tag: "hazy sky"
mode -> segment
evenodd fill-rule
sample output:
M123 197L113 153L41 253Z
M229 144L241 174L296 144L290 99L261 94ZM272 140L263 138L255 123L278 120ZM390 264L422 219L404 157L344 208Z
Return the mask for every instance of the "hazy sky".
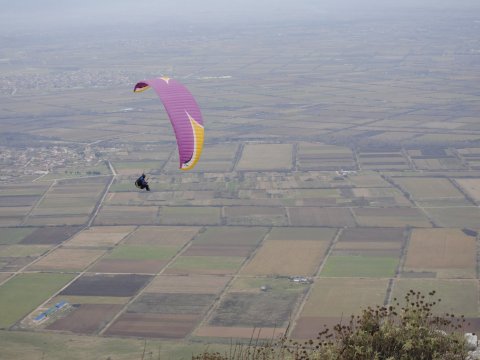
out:
M478 13L480 6L480 0L281 0L119 0L0 0L0 31L11 31L36 28L41 30L65 28L73 28L126 23L133 25L140 25L155 22L172 22L213 25L218 24L224 25L230 23L253 23L279 21L292 22L311 19L335 20L337 18L354 18L358 16L391 16L400 9L413 12L417 8L430 8L434 11L449 11L457 9L472 9Z

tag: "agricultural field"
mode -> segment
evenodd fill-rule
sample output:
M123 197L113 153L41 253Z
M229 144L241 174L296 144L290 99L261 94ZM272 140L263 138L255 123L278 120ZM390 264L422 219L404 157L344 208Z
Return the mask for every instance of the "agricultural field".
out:
M152 276L142 275L127 275L123 274L117 275L105 275L85 274L78 278L71 284L59 293L59 295L90 296L110 296L121 297L132 296L150 280Z
M119 175L130 176L134 178L137 177L144 172L149 173L153 172L151 171L160 167L164 164L164 161L137 161L133 160L133 161L118 161L113 162L113 166Z
M478 318L478 280L457 280L435 279L395 279L392 296L402 302L404 294L411 289L418 291L420 290L426 294L431 291L436 291L435 295L432 300L441 299L434 311L438 314L453 313L459 316L463 315L468 318Z
M432 225L428 219L419 208L402 207L404 208L360 208L354 209L355 218L359 226L366 227L405 227L409 226L414 227L431 227Z
M371 187L365 188L358 187L351 189L352 194L354 197L353 204L357 204L365 206L367 204L373 207L385 207L408 206L411 204L408 200L398 189L385 187L375 188Z
M0 305L1 310L0 323L0 328L6 329L13 325L48 298L71 280L75 277L70 274L29 273L24 273L11 278L0 287Z
M83 270L97 259L104 254L105 250L89 249L71 249L57 248L27 268L30 271L54 271L58 272L71 271L81 271Z
M426 149L418 150L408 150L407 152L409 155L415 168L419 170L454 170L463 169L466 167L452 149ZM422 135L424 141L429 142L432 140L437 141L441 139L441 137L434 138L428 135ZM430 123L430 125L434 125L437 123Z
M474 200L477 204L480 203L480 179L462 179L456 178L458 179L454 179L457 184Z
M182 247L194 237L200 229L199 227L190 226L180 227L156 226L140 226L125 240L125 244L134 245L154 245Z
M27 215L24 221L25 225L81 225L87 221L101 195L105 188L106 184L105 178L91 180L87 179L69 180L64 180L54 183Z
M224 212L227 224L232 225L264 225L262 226L270 225L275 226L286 225L288 222L285 209L281 207L244 206L235 207L231 206L225 208Z
M265 236L268 229L260 227L238 227L230 226L228 227L209 227L198 235L182 255L189 256L233 256L246 257L256 248L259 243Z
M220 222L221 209L217 207L161 207L159 213L159 223L166 225L210 225L219 224Z
M387 288L388 280L384 279L340 278L323 278L317 280L313 286L302 309L295 322L291 336L295 338L311 339L315 338L324 325L330 325L338 322L348 314L358 314L361 309L373 304L383 304L387 293Z
M326 145L311 143L299 143L297 151L297 162L299 170L321 170L325 171L332 170L352 170L357 169L357 167L353 153L351 149L347 147Z
M476 206L467 206L465 207L437 207L425 208L425 212L429 215L436 224L441 227L454 228L466 228L479 229L479 224L478 220L480 216L480 209Z
M149 225L158 223L158 214L159 210L158 206L103 206L95 220L95 225Z
M479 261L480 203L480 128L478 124L478 64L472 51L478 44L471 13L457 7L450 17L438 17L438 12L419 9L413 19L407 10L392 23L390 18L371 16L337 26L333 18L303 26L290 12L289 21L261 26L252 21L249 28L231 27L218 32L198 24L186 30L157 22L153 32L140 27L110 32L95 28L95 37L65 31L64 36L44 37L43 30L31 38L26 32L9 31L0 61L0 346L8 359L74 359L188 359L205 348L229 350L228 344L253 338L272 339L285 333L295 339L314 339L325 324L333 325L368 306L393 304L410 290L435 291L441 300L435 313L463 313L472 323L472 332L480 331ZM174 131L154 91L139 96L132 94L132 85L139 79L168 74L186 84L200 104L205 122L205 144L200 161L192 171L181 171ZM133 182L144 171L149 177L151 192L138 190ZM40 321L35 318L65 301L65 306ZM418 36L419 18L427 31Z
M136 227L110 226L106 226L104 227L91 227L82 231L74 236L74 237L63 245L66 247L75 247L104 248L108 248L116 245L132 232Z
M54 245L59 244L70 238L78 232L81 228L77 226L61 226L55 227L26 228L28 232L33 229L33 232L31 232L25 237L21 240L21 244L33 244L37 245L44 244L50 244Z
M239 338L250 338L256 330L260 338L270 338L274 336L279 336L284 333L290 320L290 316L303 297L308 287L304 284L297 284L287 279L240 277L233 282L230 290L226 293L211 315L207 323L198 328L194 335L199 337L228 338L232 336ZM232 308L238 310L232 312Z
M409 170L410 168L408 161L401 152L358 152L359 165L362 170Z
M476 278L476 241L475 237L467 235L459 229L451 229L414 229L411 235L408 246L406 259L403 270L404 272L415 273L435 273L437 278L452 278L465 279Z
M385 278L389 278L394 276L399 262L399 258L391 256L368 255L369 254L343 255L333 255L329 256L320 274L323 277L355 277L368 278L372 277Z
M192 275L186 276L165 275L165 276L160 275L154 278L150 284L145 289L145 293L181 293L194 294L198 293L203 294L219 294L225 287L231 278L227 276Z
M122 305L100 304L81 304L66 316L55 321L46 327L47 330L55 330L64 332L68 331L68 332L84 334L94 334L122 308Z
M0 234L0 245L7 245L16 244L20 242L26 237L36 230L35 228L2 228L2 230Z
M228 275L236 273L245 259L245 257L235 256L192 256L182 255L175 260L164 272L168 274L185 274L183 275L192 274L209 274Z
M394 181L405 191L421 206L429 207L427 206L456 205L469 205L470 203L458 189L454 185L449 179L443 178L431 178L419 177L413 178L403 177L401 178L395 178Z
M236 167L236 171L247 170L290 170L292 165L292 145L288 144L247 144L244 148L239 162Z
M241 274L246 275L281 275L286 276L294 274L298 276L311 276L315 274L319 265L323 259L326 251L330 243L329 241L301 240L266 240L245 268L243 268Z
M295 226L305 226L328 227L354 227L356 224L355 220L350 210L346 208L332 208L310 207L289 207L287 209L290 222L290 225Z

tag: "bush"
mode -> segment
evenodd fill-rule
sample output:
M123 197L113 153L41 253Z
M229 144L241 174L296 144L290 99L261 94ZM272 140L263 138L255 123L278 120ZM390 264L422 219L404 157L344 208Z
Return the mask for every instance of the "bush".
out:
M299 343L284 337L277 341L271 341L261 344L256 341L246 345L238 344L232 347L229 354L214 353L206 351L202 354L193 357L193 360L285 360L289 359L300 360L409 360L459 360L467 358L467 351L463 335L459 330L463 327L465 320L463 316L459 317L452 314L441 316L434 315L432 310L441 300L432 300L435 295L435 291L430 292L427 297L419 291L410 290L405 296L405 304L401 308L399 302L394 298L395 304L387 307L383 306L369 307L362 311L361 315L351 317L347 324L337 324L332 329L326 328L320 332L316 340L309 340L303 343Z

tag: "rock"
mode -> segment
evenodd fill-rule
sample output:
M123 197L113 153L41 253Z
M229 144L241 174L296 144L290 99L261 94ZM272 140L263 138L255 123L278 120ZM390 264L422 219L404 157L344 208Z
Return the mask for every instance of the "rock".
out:
M478 336L472 333L465 333L464 338L465 336L466 346L468 350L475 350L477 349L478 341Z
M478 350L470 351L467 357L467 360L480 360L480 349L476 349Z

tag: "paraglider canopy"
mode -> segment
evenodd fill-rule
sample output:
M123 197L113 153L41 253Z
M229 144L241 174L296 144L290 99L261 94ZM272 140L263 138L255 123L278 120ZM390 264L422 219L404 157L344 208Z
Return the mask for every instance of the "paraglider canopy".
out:
M202 116L198 105L192 95L187 88L177 81L166 77L161 77L138 82L134 88L134 92L143 92L151 87L155 90L165 108L175 132L178 147L180 164L180 169L185 170L191 169L195 166L199 159L203 148L204 138L204 129Z

